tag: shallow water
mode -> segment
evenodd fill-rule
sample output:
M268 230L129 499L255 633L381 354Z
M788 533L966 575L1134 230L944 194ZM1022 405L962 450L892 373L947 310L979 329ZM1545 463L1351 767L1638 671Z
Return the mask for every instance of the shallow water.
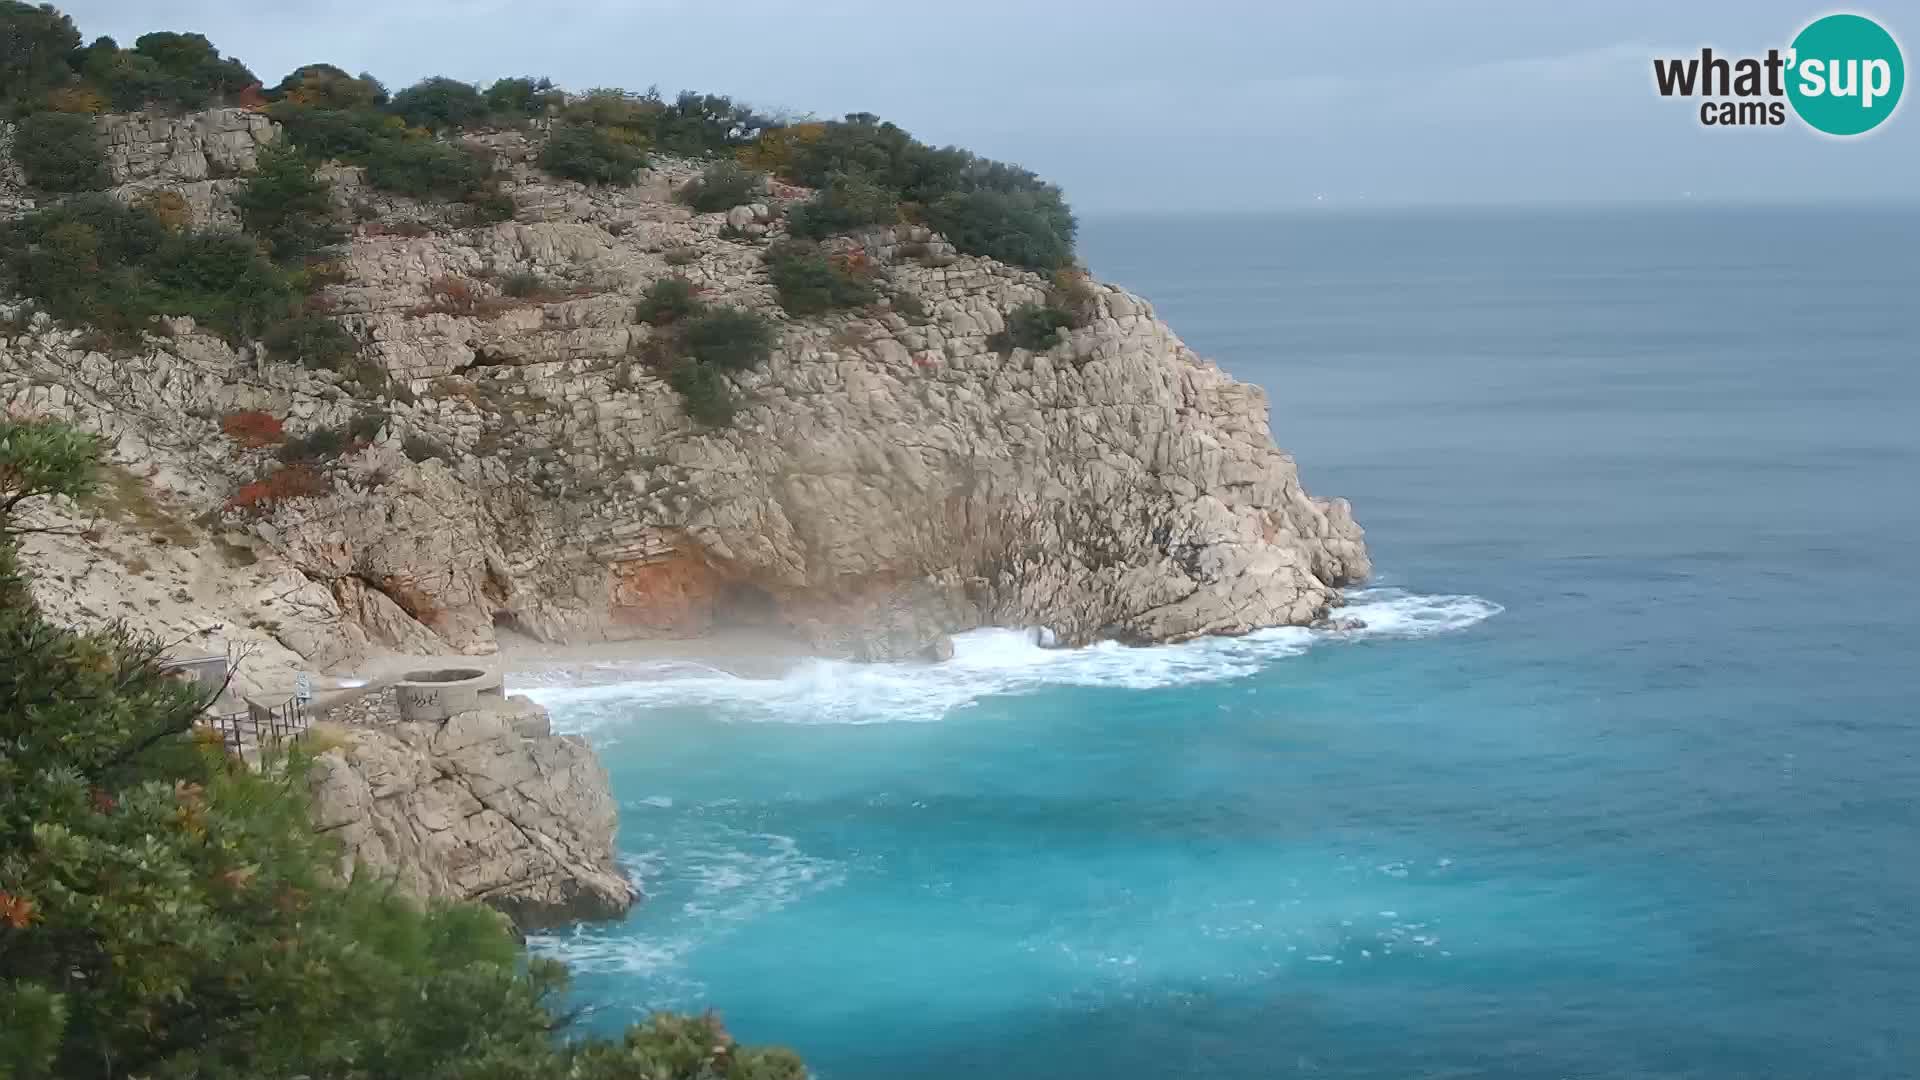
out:
M1614 1077L1906 1077L1920 1075L1920 676L1918 536L1920 214L1750 210L1088 222L1083 248L1096 271L1146 294L1194 347L1272 392L1277 440L1298 455L1310 491L1352 497L1382 578L1354 599L1360 634L1284 630L1170 648L1041 651L1018 631L978 631L938 668L805 663L780 680L744 680L689 664L604 669L537 694L603 750L622 809L622 850L652 895L625 923L542 938L537 947L572 961L594 1025L614 1028L652 1008L718 1006L742 1039L792 1044L823 1076Z

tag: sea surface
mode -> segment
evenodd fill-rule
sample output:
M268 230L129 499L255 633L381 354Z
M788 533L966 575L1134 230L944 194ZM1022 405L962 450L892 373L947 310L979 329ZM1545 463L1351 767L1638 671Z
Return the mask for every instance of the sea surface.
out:
M1351 498L1380 575L1352 604L1369 629L1348 636L1285 630L1170 648L1040 651L1015 629L967 634L940 667L805 663L781 680L742 680L690 665L600 669L537 694L604 753L621 807L621 850L651 896L625 923L538 938L535 947L573 962L588 1026L611 1031L653 1009L718 1008L741 1039L794 1046L825 1080L1168 1077L1455 1078L1906 1078L1920 1075L1920 212L1749 208L1087 220L1082 251L1096 272L1148 297L1194 348L1271 392L1273 429L1314 493Z

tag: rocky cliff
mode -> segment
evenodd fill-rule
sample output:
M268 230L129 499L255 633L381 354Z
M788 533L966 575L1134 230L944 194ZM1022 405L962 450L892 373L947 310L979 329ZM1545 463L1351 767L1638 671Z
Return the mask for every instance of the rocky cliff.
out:
M607 773L581 738L553 735L545 711L519 697L498 708L460 712L443 721L321 729L319 745L338 743L318 755L310 778L316 826L341 840L343 873L373 874L420 898L483 902L505 913L523 930L575 921L618 917L630 907L638 894L612 862L616 807L608 791Z
M597 189L551 179L533 165L537 134L506 132L468 139L494 156L516 216L505 224L465 227L447 209L373 191L354 168L329 168L335 199L358 223L326 305L362 345L356 377L277 364L176 321L134 353L95 351L93 338L14 305L0 353L0 404L74 419L116 437L129 497L84 537L39 540L39 556L67 569L40 582L50 610L83 620L114 617L254 643L264 663L347 664L370 649L490 651L502 626L551 642L696 635L725 620L786 627L822 652L868 659L936 654L947 633L983 625L1047 625L1065 642L1174 640L1319 619L1369 563L1345 501L1311 498L1269 432L1265 396L1192 353L1138 296L1089 282L1077 325L1046 350L997 351L989 342L1015 307L1047 296L1046 277L954 251L925 229L897 227L834 242L884 278L895 301L801 321L777 306L761 256L796 188L724 213L696 214L671 197L698 166L659 158L635 187ZM760 311L778 322L782 338L769 364L735 377L745 402L731 428L698 427L647 359L655 329L635 317L635 299L665 275L686 276L708 299ZM177 190L201 223L231 221L230 180L275 133L271 122L240 109L176 119L103 118L120 198ZM371 416L369 438L327 466L319 491L257 508L233 503L241 485L271 470L271 452L222 436L223 420L239 411L264 411L297 433Z

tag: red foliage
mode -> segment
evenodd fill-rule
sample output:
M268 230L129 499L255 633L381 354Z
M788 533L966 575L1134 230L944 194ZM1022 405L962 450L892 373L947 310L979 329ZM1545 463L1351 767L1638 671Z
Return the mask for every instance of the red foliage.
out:
M263 511L280 502L296 498L317 496L325 493L329 486L323 477L313 469L304 465L290 465L278 468L261 479L245 484L230 497L226 506L231 510Z
M225 435L244 448L255 449L277 444L284 439L283 423L271 414L260 410L246 410L226 414L221 420L221 430Z

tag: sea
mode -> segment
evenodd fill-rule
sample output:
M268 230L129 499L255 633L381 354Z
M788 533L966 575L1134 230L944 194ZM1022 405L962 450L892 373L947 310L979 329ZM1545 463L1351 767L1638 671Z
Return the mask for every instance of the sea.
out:
M533 948L571 963L582 1029L612 1033L655 1010L717 1010L739 1040L792 1046L823 1080L1030 1078L1920 1078L1920 210L1908 207L1681 207L1105 218L1084 221L1081 253L1096 273L1147 297L1193 348L1270 393L1272 428L1314 494L1348 496L1368 535L1378 577L1349 596L1359 633L1281 629L1169 647L1042 650L1017 626L968 633L939 666L800 662L782 678L741 679L697 664L610 665L525 685L603 754L620 807L620 856L649 894L625 921L535 937Z

